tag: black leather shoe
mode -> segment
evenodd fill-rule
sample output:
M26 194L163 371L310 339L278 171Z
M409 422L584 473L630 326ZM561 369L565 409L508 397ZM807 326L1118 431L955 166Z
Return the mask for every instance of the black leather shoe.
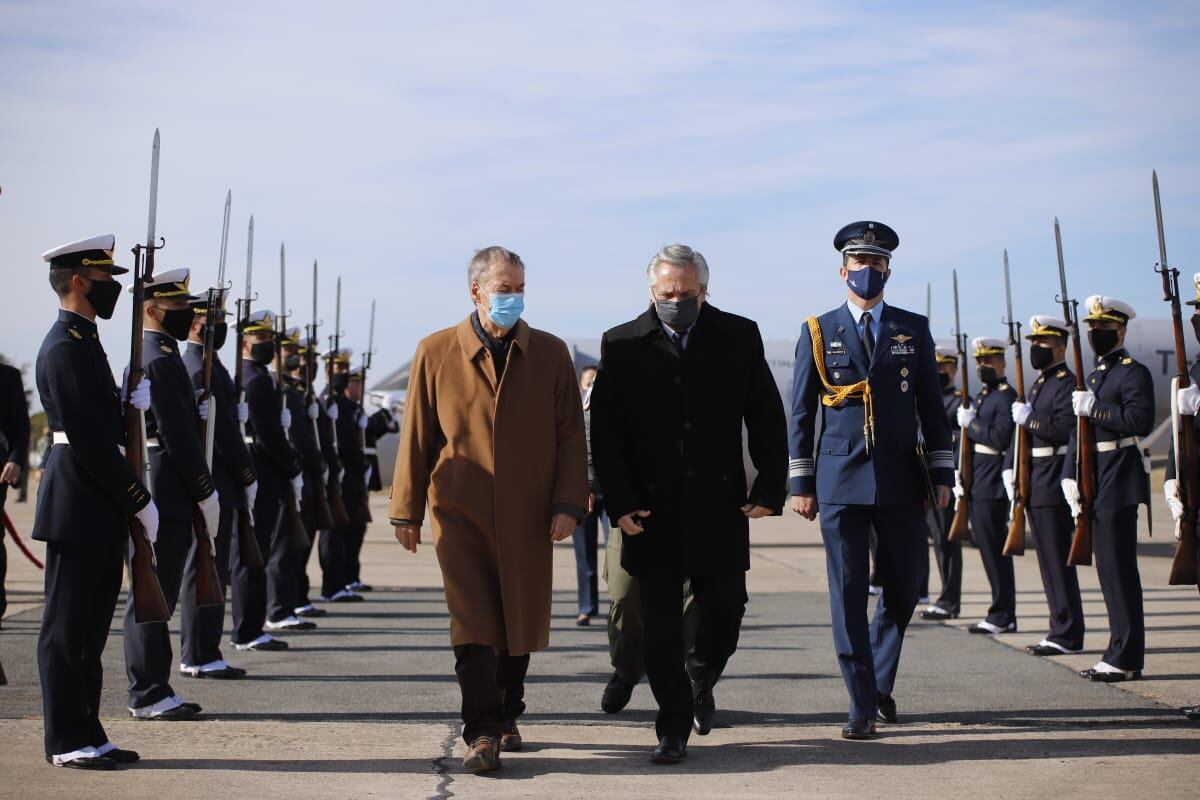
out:
M843 739L854 740L870 740L876 738L876 726L874 720L860 719L855 720L850 720L843 728L841 734Z
M601 707L604 712L610 714L616 714L625 708L631 698L634 685L624 681L618 674L614 673L607 684L602 695Z
M105 753L103 757L108 758L119 764L126 764L135 763L140 760L140 755L135 751L117 748Z
M1182 712L1188 719L1200 721L1200 705L1182 709Z
M686 744L683 738L669 735L660 738L659 744L652 753L651 762L658 764L675 764L686 758L687 754Z
M984 621L985 622L971 624L966 630L973 634L998 635L1017 632L1017 625L1015 621L1003 627L993 625Z
M696 693L694 697L694 712L693 727L700 736L708 735L712 729L716 712L713 694L710 688Z
M895 700L889 695L881 695L877 699L877 716L880 721L886 722L892 724L898 724L897 708Z
M83 757L61 764L55 764L51 755L46 755L45 758L49 765L67 768L87 770L105 770L107 771L115 769L116 763L113 759L106 757Z
M1140 679L1142 675L1141 671L1127 671L1113 672L1101 671L1091 668L1079 672L1080 676L1093 682L1108 683L1112 683L1136 680Z
M318 618L327 616L328 612L324 609L313 607L307 607L303 609L295 612L297 616Z
M1078 653L1082 650L1072 651L1066 651L1048 644L1039 643L1025 647L1026 652L1033 655L1041 657L1058 656L1071 653Z
M931 606L919 612L921 619L937 621L944 621L958 618L958 614L947 610L937 606Z

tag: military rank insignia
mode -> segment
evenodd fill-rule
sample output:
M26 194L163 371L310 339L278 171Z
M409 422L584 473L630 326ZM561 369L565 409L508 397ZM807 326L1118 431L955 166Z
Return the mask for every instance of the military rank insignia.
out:
M890 348L890 351L893 356L910 355L915 354L915 347L909 343L913 337L903 334L899 334L891 337L893 343Z

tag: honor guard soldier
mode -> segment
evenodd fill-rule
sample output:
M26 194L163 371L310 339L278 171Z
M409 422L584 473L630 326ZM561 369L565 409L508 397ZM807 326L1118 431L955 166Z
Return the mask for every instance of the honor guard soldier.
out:
M931 517L936 526L931 532L942 586L941 594L934 603L921 611L921 618L929 620L944 620L957 618L961 612L962 560L962 545L960 541L952 541L949 536L953 515L952 508L942 509L929 509ZM957 413L961 405L961 394L955 387L958 365L957 350L951 346L937 346L935 352L942 398L947 424L951 430L953 446L956 457L960 441L960 429L957 422Z
M36 359L36 384L53 442L44 462L32 537L46 543L44 615L38 641L38 665L43 699L46 761L52 765L88 769L113 769L116 764L138 761L138 753L117 748L109 739L98 717L104 670L100 664L122 582L122 567L128 542L130 517L137 517L151 543L157 537L159 514L150 494L123 455L123 402L143 412L150 406L150 381L144 377L130 398L118 393L94 320L111 318L122 287L113 277L129 271L113 262L114 236L102 235L58 247L42 255L49 264L49 280L62 308L43 342Z
M242 381L249 413L245 434L259 482L253 513L257 541L265 563L265 575L248 569L249 595L241 620L235 619L234 643L237 649L284 649L287 643L272 638L265 630L313 627L295 616L293 603L295 581L288 557L288 540L284 511L286 484L290 481L296 497L301 494L303 481L301 464L284 431L290 424L290 413L281 408L279 392L268 367L275 359L275 315L271 310L261 309L250 314L243 328L243 350Z
M235 397L233 380L218 354L228 338L227 312L222 307L219 321L215 322L210 391L213 401L209 410L215 422L212 472L220 503L219 526L213 538L216 553L215 560L223 587L232 587L233 604L241 603L247 591L243 573L233 580L232 542L236 515L240 508L252 507L257 488L257 479L250 454L239 431L239 423L248 417L248 408ZM180 671L192 678L236 679L245 676L246 670L227 664L220 650L225 618L225 606L197 606L195 602L196 552L194 542L185 567L181 600L181 650ZM207 322L208 299L202 298L191 303L195 316L182 358L197 392L203 388L204 339Z
M1005 341L997 338L976 338L973 342L973 352L982 386L971 405L960 407L956 418L974 448L974 480L969 499L971 531L980 554L991 589L991 602L986 619L967 627L971 633L998 634L1015 632L1017 628L1015 578L1012 557L1004 555L1011 490L1006 485L1004 473L1010 469L1011 459L1010 449L1014 431L1011 408L1017 393L1005 380ZM962 486L955 486L956 497L962 494Z
M345 589L356 593L372 591L372 587L361 582L361 551L369 518L365 513L371 469L364 449L365 431L368 426L368 417L359 404L362 397L363 379L361 368L350 368L348 354L346 360L335 365L335 388L345 378L338 397L339 411L338 433L339 455L345 470L342 488L344 501L350 515L350 524L346 527L343 539L346 583Z
M389 403L370 415L365 433L365 453L368 463L369 476L368 491L381 491L383 487L380 477L378 456L377 451L378 441L385 436L399 433L399 414L394 403ZM389 395L385 401L393 399Z
M7 364L0 364L0 466L0 513L3 512L8 486L17 486L21 483L29 452L30 438L30 422L27 399L23 384L21 371ZM4 531L0 528L0 620L7 609L6 595L4 586L7 572L7 557L4 541ZM0 685L4 685L3 671L0 667Z
M143 320L143 369L152 382L150 407L146 414L146 437L153 485L152 489L161 518L156 549L157 573L169 609L172 613L179 599L185 564L195 540L195 510L198 506L209 531L219 531L219 496L206 461L198 427L207 414L208 402L197 403L192 381L179 352L179 342L187 339L195 316L190 302L200 299L189 292L189 270L178 269L158 274L144 283ZM124 641L129 690L129 713L137 720L190 720L201 710L198 704L185 702L170 686L172 647L167 622L137 623L132 596L127 601L124 622Z
M826 552L835 645L839 663L851 700L850 719L841 734L848 739L874 738L876 717L892 723L898 719L893 692L904 633L918 600L920 564L928 533L923 503L931 500L941 509L948 505L954 465L951 437L944 413L933 342L926 317L883 303L883 291L899 236L887 225L866 221L846 225L835 237L834 246L842 255L841 277L848 285L848 302L825 314L808 320L797 345L790 420L790 488L792 509L811 521L819 515ZM879 575L883 590L869 626L867 616L869 531L877 531ZM928 475L917 447L923 434L928 454ZM818 415L822 424L816 437Z
M329 480L336 482L340 492L345 479L346 470L342 459L343 437L354 434L353 426L347 434L341 427L342 409L347 408L348 419L353 419L353 404L341 396L348 384L348 372L352 349L342 348L336 352L328 351L322 356L329 368L330 380L326 388L322 411L332 424L326 427L330 435L321 437L321 446L329 472ZM321 602L361 602L363 597L346 587L350 580L348 576L346 548L347 529L352 522L346 523L321 532L319 555L322 568ZM348 514L351 510L349 498L343 497L343 503Z
M308 536L308 548L289 553L295 578L296 595L294 613L300 617L324 617L327 612L314 606L309 597L310 586L307 570L313 547L319 536L316 508L318 493L323 491L324 461L314 426L320 414L315 400L311 405L306 402L304 372L310 359L307 346L301 343L299 327L288 328L281 342L285 375L287 405L291 419L289 437L301 460L304 478L301 499L301 517Z
M1153 379L1149 370L1131 357L1124 347L1128 321L1136 315L1131 305L1111 297L1095 295L1086 299L1089 344L1096 357L1096 369L1087 377L1086 390L1072 392L1072 403L1076 416L1091 418L1095 438L1096 460L1096 491L1092 519L1093 552L1108 615L1110 639L1102 659L1080 676L1098 682L1116 682L1139 678L1144 665L1145 637L1142 589L1137 561L1137 505L1149 502L1149 481L1138 440L1152 432L1154 421ZM1064 462L1062 489L1075 517L1079 512L1080 491L1076 481L1074 452L1077 442L1073 433Z
M1029 481L1030 493L1027 510L1050 614L1048 634L1041 641L1025 649L1032 654L1042 656L1079 653L1083 647L1085 625L1076 568L1067 564L1074 527L1069 507L1062 493L1061 475L1068 442L1077 422L1070 402L1076 376L1064 364L1069 331L1066 321L1049 316L1040 315L1030 318L1030 331L1025 338L1030 341L1029 356L1031 366L1040 372L1029 391L1028 402L1014 401L1011 407L1012 421L1026 429L1031 437L1032 470Z

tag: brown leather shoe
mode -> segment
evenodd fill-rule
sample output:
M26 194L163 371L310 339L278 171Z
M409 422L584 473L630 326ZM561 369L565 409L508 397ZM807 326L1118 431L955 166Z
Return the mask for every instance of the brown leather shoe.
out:
M477 774L497 770L501 766L499 753L500 743L496 737L482 736L472 742L463 760L463 765L466 770Z
M523 746L523 740L515 721L505 723L500 741L500 750L506 752L520 751Z

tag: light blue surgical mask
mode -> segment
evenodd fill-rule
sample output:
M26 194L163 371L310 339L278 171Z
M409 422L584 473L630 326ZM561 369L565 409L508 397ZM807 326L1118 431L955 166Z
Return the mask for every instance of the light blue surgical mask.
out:
M495 294L490 296L488 314L493 323L502 328L507 329L515 326L524 311L524 295L519 293Z

